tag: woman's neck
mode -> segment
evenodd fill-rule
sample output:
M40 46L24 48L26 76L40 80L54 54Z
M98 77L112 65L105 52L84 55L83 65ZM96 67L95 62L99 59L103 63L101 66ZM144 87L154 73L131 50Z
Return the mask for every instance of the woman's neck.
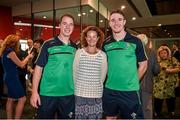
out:
M96 54L98 51L97 47L93 47L87 46L85 49L86 52L90 54Z

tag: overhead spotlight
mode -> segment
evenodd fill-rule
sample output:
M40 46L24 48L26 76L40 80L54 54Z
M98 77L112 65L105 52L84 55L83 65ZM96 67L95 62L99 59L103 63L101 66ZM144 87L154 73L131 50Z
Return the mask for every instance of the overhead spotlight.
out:
M168 30L165 29L164 31L166 32Z
M46 17L48 16L43 16L44 19L48 18Z
M86 13L82 13L82 15L86 15Z
M79 12L78 16L80 17L81 15Z
M123 10L127 7L124 5L123 5L121 6L121 10Z
M23 28L19 29L21 31L24 29L21 29Z
M91 13L94 11L92 9L88 11Z
M101 24L103 21L104 20L100 20Z
M162 26L162 24L158 24L158 26Z
M132 17L132 20L136 20L136 17Z

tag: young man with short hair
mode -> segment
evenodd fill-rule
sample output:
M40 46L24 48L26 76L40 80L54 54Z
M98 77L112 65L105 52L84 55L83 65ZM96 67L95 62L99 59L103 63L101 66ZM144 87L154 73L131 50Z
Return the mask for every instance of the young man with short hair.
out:
M125 27L126 21L124 14L119 10L118 10L111 12L109 19L109 24L112 30L112 35L107 38L104 43L103 48L107 55L108 65L108 71L107 78L103 95L103 103L104 113L107 119L114 119L118 118L115 116L120 115L120 118L124 119L128 119L143 118L143 114L142 112L139 94L139 80L141 79L147 68L147 60L142 43L141 42L138 38L133 36L125 31Z
M67 14L66 14L61 17L59 26L60 28L60 34L56 37L55 37L51 40L46 41L43 45L39 55L36 61L36 64L33 77L31 104L33 107L38 108L38 113L37 117L40 118L53 119L55 115L56 112L57 114L57 118L66 119L74 118L74 106L75 108L74 102L75 104L74 97L74 89L73 74L72 72L74 56L76 50L76 46L70 39L70 35L72 34L74 27L74 19L71 15ZM40 91L38 94L38 89L40 83Z

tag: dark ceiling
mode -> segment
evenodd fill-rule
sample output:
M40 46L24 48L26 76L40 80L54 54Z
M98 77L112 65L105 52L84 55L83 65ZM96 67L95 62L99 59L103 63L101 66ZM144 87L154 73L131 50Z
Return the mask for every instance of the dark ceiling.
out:
M139 33L146 33L147 35L148 36L152 38L175 38L180 37L180 29L179 31L180 27L180 24L176 25L172 25L156 26L150 27L134 28L130 28L133 30Z
M180 0L146 0L146 2L149 8L152 15L162 15L175 14L180 13L180 9L179 4L180 6Z
M147 27L135 28L133 28L131 29L139 33L146 33L149 37L154 38L175 38L180 37L180 24L175 24L171 25L167 25ZM180 0L146 0L146 2L150 11L153 17L154 16L171 15L174 14L180 14Z

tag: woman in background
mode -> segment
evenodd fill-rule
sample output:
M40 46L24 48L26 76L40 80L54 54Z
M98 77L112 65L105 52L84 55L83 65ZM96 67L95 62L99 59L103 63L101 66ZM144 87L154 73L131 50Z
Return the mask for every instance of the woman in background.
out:
M173 118L174 118L175 112L175 93L174 91L177 86L178 86L179 82L178 76L177 72L178 73L180 69L178 68L180 67L178 61L173 57L171 57L171 53L170 49L166 46L161 46L158 50L158 55L157 55L160 66L160 73L156 76L154 80L153 89L154 103L155 117L161 118L163 116L161 116L163 101L166 100L168 111L170 116L168 117Z
M77 50L75 57L73 66L75 86L75 118L78 119L101 119L102 117L102 102L103 82L104 82L107 71L107 60L106 56L104 52L100 50L104 39L104 35L102 31L98 28L94 26L89 26L83 31L82 36L81 43L82 49Z
M15 34L10 34L12 35L8 35L3 42L2 46L0 50L0 56L2 57L2 61L4 72L4 80L8 90L8 97L6 105L7 119L12 119L13 113L14 103L16 100L18 101L16 106L15 115L15 119L20 119L22 114L25 102L26 101L25 92L19 79L18 74L17 66L23 68L24 68L28 61L32 56L32 54L30 54L22 61L19 60L17 56L19 49L19 42L20 38L19 36Z

